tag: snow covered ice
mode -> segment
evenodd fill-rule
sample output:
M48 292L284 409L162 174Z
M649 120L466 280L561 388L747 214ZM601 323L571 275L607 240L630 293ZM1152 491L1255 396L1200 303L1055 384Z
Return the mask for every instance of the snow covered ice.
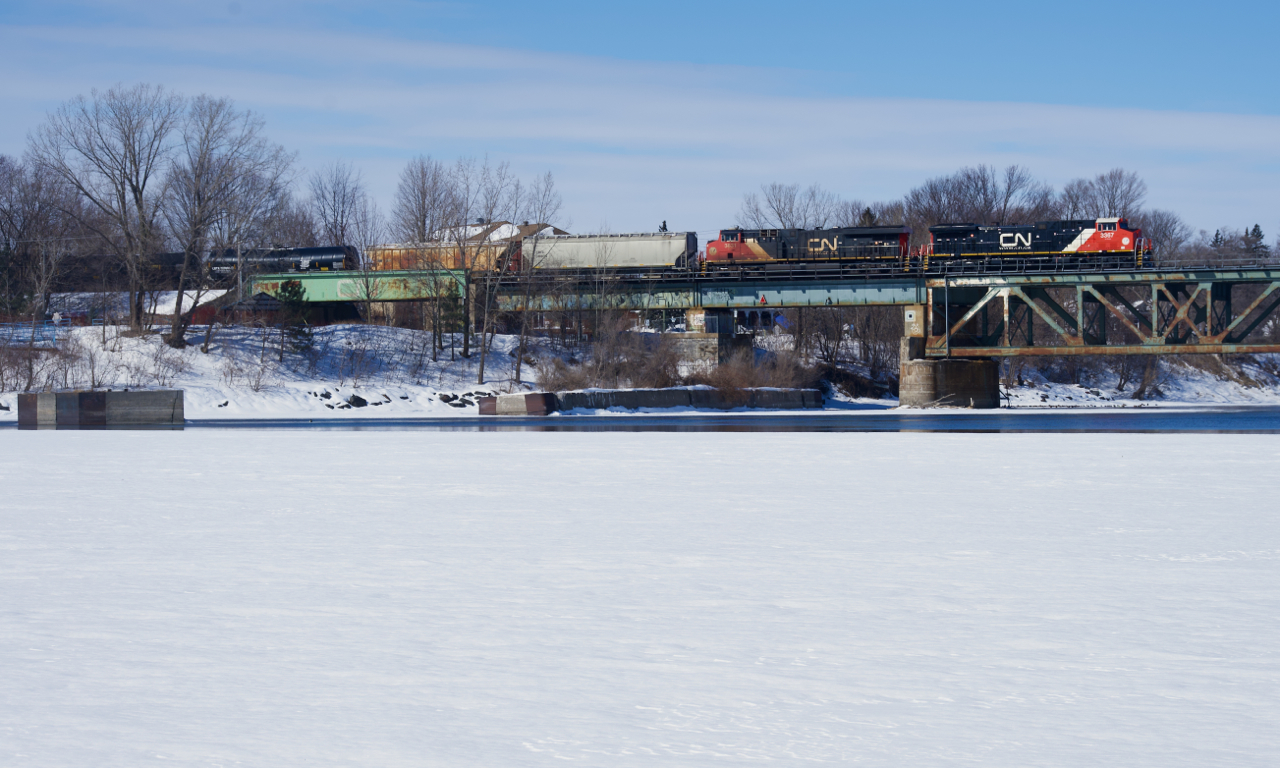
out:
M1273 766L1280 763L1280 524L1275 513L1280 444L1271 436L1197 435L326 432L191 430L183 432L0 432L0 766L447 766L859 764L877 766Z

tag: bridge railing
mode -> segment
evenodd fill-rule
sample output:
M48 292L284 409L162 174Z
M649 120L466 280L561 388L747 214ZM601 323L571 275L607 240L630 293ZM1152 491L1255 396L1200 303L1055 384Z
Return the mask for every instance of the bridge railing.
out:
M697 271L653 270L549 270L532 275L535 285L570 287L604 283L655 284L723 282L727 283L759 281L881 279L988 275L1089 274L1215 270L1280 269L1280 260L1266 255L1234 257L1199 257L1163 260L1146 256L1140 260L1133 254L1109 254L1099 256L1058 258L1051 257L1021 258L1013 257L995 260L940 259L906 264L878 261L826 264L767 263L709 268ZM476 280L504 290L522 284L530 275L476 276Z
M56 348L60 333L66 326L49 321L34 323L29 322L11 323L0 323L0 347L19 348L52 349Z

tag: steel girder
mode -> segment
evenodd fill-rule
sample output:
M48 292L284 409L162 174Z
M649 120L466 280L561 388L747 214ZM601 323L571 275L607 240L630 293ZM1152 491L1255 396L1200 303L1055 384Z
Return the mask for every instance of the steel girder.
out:
M497 304L501 311L553 311L606 308L632 310L712 308L724 309L820 307L825 306L890 306L916 304L924 302L924 284L921 280L896 278L858 281L760 281L731 283L723 282L616 282L599 285L560 285L541 291L499 290Z
M1225 271L1217 272L1169 273L933 279L928 281L926 357L985 357L1049 355L1137 354L1223 354L1280 352L1280 343L1248 338L1280 309L1280 270ZM1037 325L1048 338L1037 344Z
M306 291L306 302L414 301L443 297L449 295L462 296L467 273L462 270L405 270L401 271L322 271L255 275L251 282L251 294L262 292L274 295L285 281L298 281Z

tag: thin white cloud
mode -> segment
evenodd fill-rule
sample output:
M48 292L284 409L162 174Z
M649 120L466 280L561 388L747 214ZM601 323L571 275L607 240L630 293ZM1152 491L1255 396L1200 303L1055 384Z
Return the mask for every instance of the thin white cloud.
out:
M1200 226L1272 224L1280 203L1280 123L1277 117L1151 111L1016 103L794 96L786 83L805 81L806 73L746 67L656 64L316 32L281 32L228 26L207 30L0 28L14 73L0 87L12 120L0 130L0 151L20 151L22 139L50 104L117 81L159 81L182 92L226 94L266 115L274 136L314 167L339 155L359 160L372 187L387 205L399 165L420 151L446 157L461 153L508 158L524 173L553 169L576 222L608 221L615 229L648 228L664 218L681 227L709 229L730 223L742 193L769 181L819 182L847 196L871 199L896 197L925 178L976 163L1022 163L1054 183L1124 165L1147 178L1153 205L1175 208Z

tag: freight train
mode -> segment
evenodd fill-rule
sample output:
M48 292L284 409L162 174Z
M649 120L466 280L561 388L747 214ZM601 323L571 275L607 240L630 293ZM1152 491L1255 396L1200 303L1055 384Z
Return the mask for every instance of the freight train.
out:
M504 258L469 258L471 268L479 271L564 270L607 270L625 273L706 272L740 268L755 272L814 266L857 266L882 271L925 271L950 264L992 264L1040 262L1062 266L1105 265L1119 267L1151 267L1151 241L1122 217L1040 222L1028 225L981 225L970 223L947 223L929 227L929 241L921 246L910 246L912 230L904 225L807 229L725 229L700 252L695 232L665 232L599 235L539 234L502 242ZM208 265L213 274L226 276L239 268L261 272L294 272L360 269L360 254L350 246L339 247L217 251L210 255ZM408 268L393 259L372 258L372 269Z

